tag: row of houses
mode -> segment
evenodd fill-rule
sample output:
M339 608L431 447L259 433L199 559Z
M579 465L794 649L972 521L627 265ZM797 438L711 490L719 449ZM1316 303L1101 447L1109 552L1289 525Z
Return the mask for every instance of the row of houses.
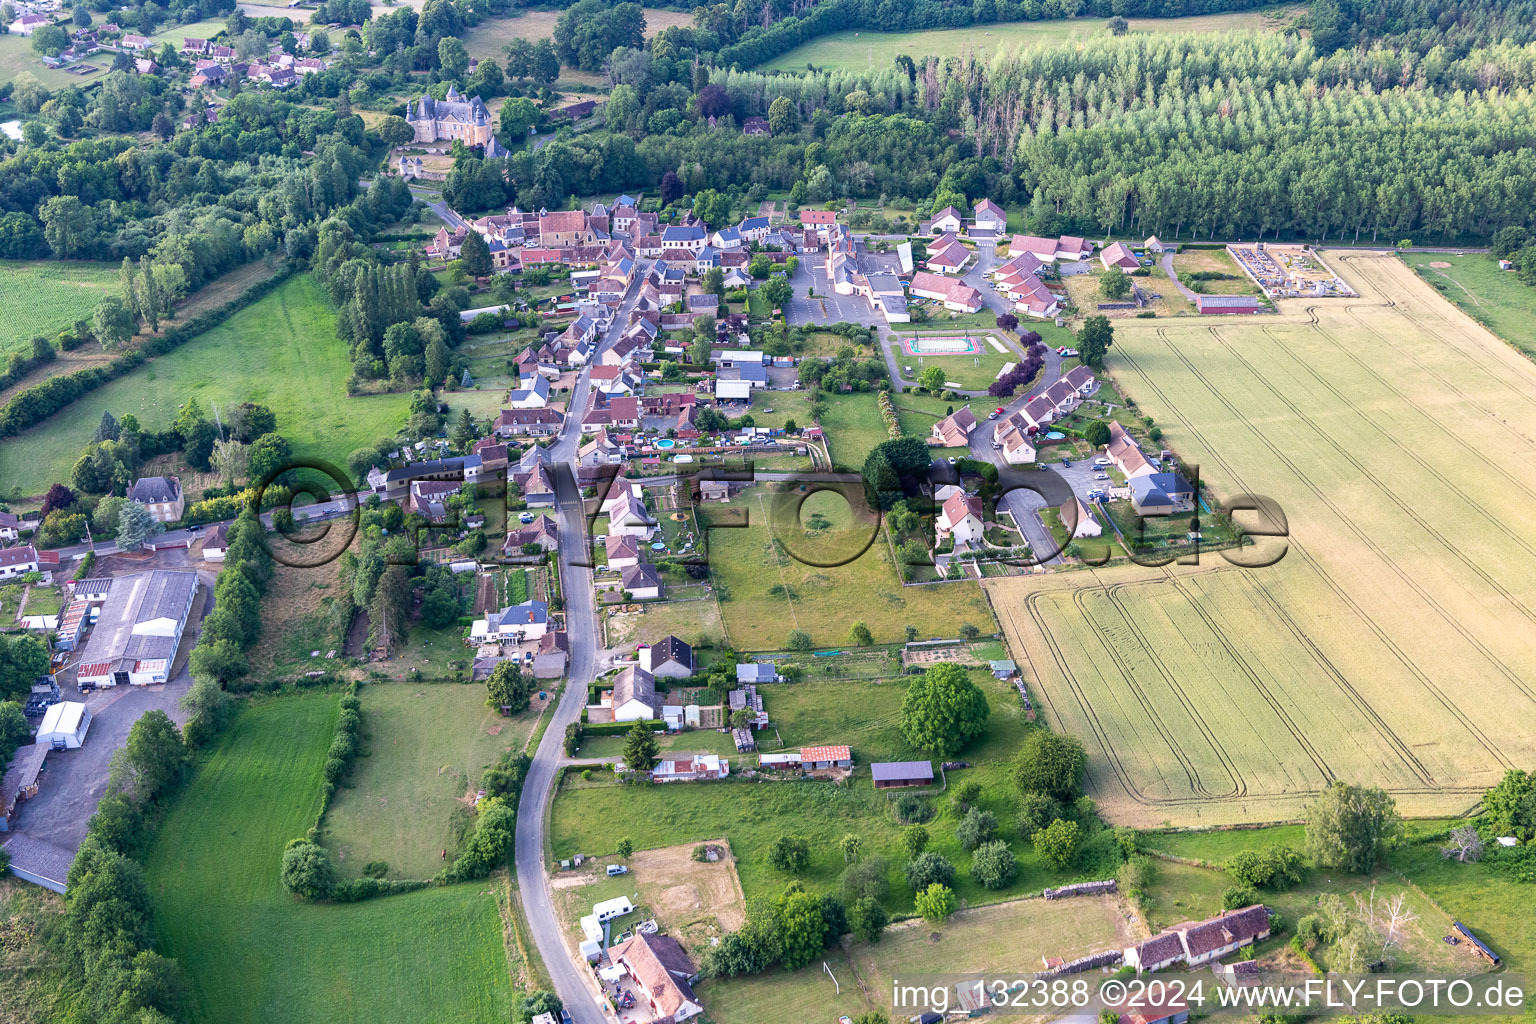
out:
M1014 413L994 421L993 448L1002 452L1005 462L1011 465L1027 464L1035 461L1039 451L1031 439L1051 423L1075 410L1097 390L1098 382L1095 373L1087 366L1079 365L1060 378Z

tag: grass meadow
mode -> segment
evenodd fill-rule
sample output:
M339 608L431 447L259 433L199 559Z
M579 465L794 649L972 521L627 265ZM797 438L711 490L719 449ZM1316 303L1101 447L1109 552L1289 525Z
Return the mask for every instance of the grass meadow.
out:
M902 32L843 31L822 36L760 66L759 71L803 71L809 66L827 70L859 71L887 67L899 53L919 60L925 56L956 57L973 52L984 60L999 48L1015 49L1023 45L1085 38L1105 32L1104 18L1081 18L1028 21ZM1276 15L1264 12L1242 12L1173 18L1128 18L1131 32L1185 32L1206 33L1241 30L1277 29L1289 21L1289 14Z
M877 644L902 641L908 624L917 627L922 636L956 637L965 623L991 634L995 620L977 583L959 582L937 586L902 586L884 533L867 524L855 524L850 506L840 495L825 491L812 496L800 510L800 522L774 523L774 495L763 485L745 490L726 503L708 507L716 522L745 515L745 527L710 529L710 562L720 600L720 612L729 643L739 650L773 650L782 649L791 630L808 632L817 648L835 647L846 642L849 628L860 619L868 625Z
M60 69L50 69L43 64L41 57L31 49L31 38L13 34L0 35L0 85L12 82L23 71L32 73L44 87L54 92L72 85L80 87L93 83L103 77L111 64L110 56L103 62L100 53L84 62L99 69L91 74L79 75ZM4 114L7 120L15 116L15 107L7 107Z
M485 706L485 691L482 685L390 683L368 686L362 696L368 738L364 756L356 762L348 787L338 792L325 820L326 840L344 876L357 877L369 861L385 861L393 878L429 878L443 867L442 849L452 857L458 842L452 826L457 816L470 817L466 794L472 795L484 770L508 750L522 750L538 716L532 712L506 719Z
M1411 815L1460 814L1511 764L1528 764L1536 753L1536 690L1529 682L1536 659L1536 492L1523 469L1536 454L1536 366L1439 298L1396 258L1356 253L1337 260L1361 300L1282 302L1280 315L1195 324L1129 321L1118 330L1108 369L1216 495L1265 494L1282 508L1290 534L1243 553L1274 564L1240 569L1208 554L1202 566L1126 567L995 581L986 584L1028 682L1054 727L1081 737L1090 751L1089 790L1114 821L1140 825L1277 821L1297 817L1306 797L1335 777L1385 787Z
M826 410L819 421L825 432L832 460L837 467L856 471L861 468L870 451L877 445L889 437L874 392L825 395Z
M41 335L52 341L58 333L80 319L89 320L96 305L103 297L120 294L118 266L103 262L63 261L6 261L0 261L0 308L6 312L0 324L0 359L8 359L11 352L25 349L30 352L31 338ZM0 44L12 37L0 35Z
M1018 357L1010 350L999 352L983 337L980 352L968 355L909 355L898 344L896 353L899 364L904 367L911 366L911 372L905 375L916 381L927 367L936 366L944 370L947 383L969 390L984 390L994 381L1005 364L1016 361Z
M392 435L403 425L410 397L404 394L346 397L345 384L351 369L346 344L336 337L334 313L319 283L307 275L292 279L215 328L66 407L50 419L0 446L0 479L8 491L15 485L25 494L41 494L54 481L69 481L72 467L93 435L103 410L135 414L146 428L163 429L171 424L181 403L195 397L207 412L211 406L252 400L269 406L277 416L278 431L291 440L296 455L324 459L344 470L347 455L358 447Z
M1404 262L1465 313L1531 358L1536 359L1536 289L1522 283L1514 273L1499 270L1496 258L1486 253L1455 255L1444 253L1401 253Z
M418 1021L428 1005L435 1021L498 1022L507 1020L514 999L499 905L507 897L505 880L436 888L349 905L302 905L284 892L277 878L283 845L309 828L319 807L322 766L338 712L337 695L312 692L249 706L199 764L188 786L169 811L145 863L161 952L178 959L189 977L193 1020L224 1024L327 1020Z

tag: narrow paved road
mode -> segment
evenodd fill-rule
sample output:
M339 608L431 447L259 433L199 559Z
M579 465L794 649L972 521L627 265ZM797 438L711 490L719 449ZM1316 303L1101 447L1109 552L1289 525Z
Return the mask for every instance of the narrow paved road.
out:
M556 473L560 512L560 568L571 657L566 687L532 760L519 803L515 851L515 866L523 908L535 944L556 991L576 1024L606 1024L607 1018L568 951L551 901L545 856L548 812L564 759L563 748L566 727L579 719L589 686L599 670L601 643L590 568L572 563L575 556L586 562L589 553L583 502L573 474L580 435L580 411L585 407L590 389L589 368L583 369L572 392L565 425L547 454L549 464L571 466L571 474ZM638 297L638 289L623 303L602 346L595 350L588 366L595 364L601 351L618 338ZM649 268L648 260L636 276L641 280Z
M1162 269L1179 292L1190 302L1196 302L1196 293L1182 282L1178 276L1173 264L1173 253L1165 252L1162 256L1160 262Z

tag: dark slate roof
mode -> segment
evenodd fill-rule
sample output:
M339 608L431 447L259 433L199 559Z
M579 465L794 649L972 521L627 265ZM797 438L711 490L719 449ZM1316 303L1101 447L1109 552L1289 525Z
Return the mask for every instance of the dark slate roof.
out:
M180 494L180 486L174 479L160 476L138 478L128 494L128 499L142 503L168 503L176 501Z
M652 646L652 665L660 665L669 661L674 661L692 670L694 664L692 648L676 636L670 635Z

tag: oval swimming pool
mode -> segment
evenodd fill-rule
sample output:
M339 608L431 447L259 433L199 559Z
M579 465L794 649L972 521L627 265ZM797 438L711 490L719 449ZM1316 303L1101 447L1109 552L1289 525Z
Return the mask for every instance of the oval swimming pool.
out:
M662 450L673 449L676 445L676 440L668 438L664 438L655 441L655 447Z
M1059 440L1064 439L1066 435L1062 432L1058 431L1050 431L1045 434L1046 439L1051 440Z

